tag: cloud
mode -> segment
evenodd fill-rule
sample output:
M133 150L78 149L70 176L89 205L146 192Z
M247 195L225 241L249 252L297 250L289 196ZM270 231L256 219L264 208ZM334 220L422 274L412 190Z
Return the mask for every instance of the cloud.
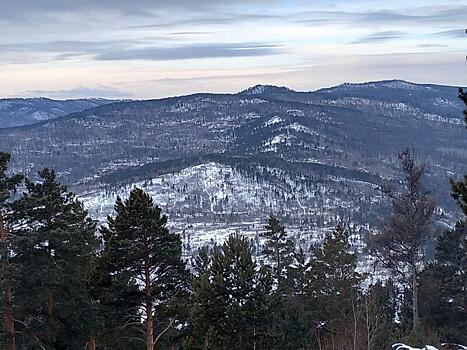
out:
M381 32L376 32L369 35L363 37L357 40L352 42L352 43L356 44L365 43L370 43L385 42L391 40L398 39L403 37L407 34L405 32L397 31L383 31Z
M197 59L209 58L232 57L266 56L279 54L283 52L279 46L270 44L252 43L236 43L234 44L224 43L214 44L194 45L174 47L151 47L107 50L96 55L95 59L104 61L123 60L174 60Z
M409 53L399 53L401 54L361 55L356 55L328 57L322 63L311 66L295 67L294 69L257 72L225 74L193 77L160 79L136 81L125 86L136 92L137 97L150 98L189 94L195 92L238 92L249 86L260 84L284 85L299 91L307 91L340 84L344 82L361 82L378 80L399 79L423 83L430 83L462 86L465 82L467 68L462 53L436 53L428 55L424 53L413 54Z
M195 1L191 0L139 0L137 1L131 0L26 0L2 0L0 3L0 12L3 20L11 19L28 18L32 16L37 16L55 14L86 14L98 12L113 14L134 15L152 17L157 13L161 11L170 11L174 14L173 10L184 11L203 11L217 9L230 6L248 5L255 4L263 5L280 2L277 0L200 0Z
M30 90L26 92L26 95L35 96L44 96L57 99L78 98L100 98L115 99L130 98L134 95L132 93L115 88L103 86L97 87L78 87L69 89L51 90Z
M418 47L425 48L441 48L446 47L449 45L441 44L437 44L430 43L426 44L422 44L418 45Z
M466 30L462 28L460 29L456 29L438 32L433 34L436 36L444 37L459 38L466 38Z
M320 86L333 79L338 83L344 80L352 80L352 72L358 70L356 76L365 74L368 79L378 79L382 68L369 65L355 68L357 63L341 63L338 71L324 70L323 64L331 64L335 56L349 57L355 53L355 46L348 43L367 43L368 62L376 61L374 54L401 53L423 53L427 56L444 51L457 52L460 62L464 63L462 28L467 17L467 5L447 0L390 0L385 2L366 0L318 0L312 1L260 0L0 0L0 83L2 94L16 94L32 89L43 89L43 94L97 94L107 96L120 93L103 89L99 84L127 89L139 96L154 94L153 85L144 92L124 83L149 79L204 77L215 75L237 75L233 80L243 87L260 79L244 77L245 74L284 72L275 77L277 83L314 81ZM178 86L176 91L190 92L199 87L212 91L209 83L214 82L219 89L229 84L226 79L202 80L168 81L162 84ZM434 64L426 73L426 80L446 78L446 66L440 65L436 69ZM291 73L292 68L313 65L321 67L306 77L303 73ZM394 78L405 68L392 64L385 73L384 78ZM45 89L73 89L50 91Z
M167 34L176 36L180 35L184 36L187 35L205 35L210 34L213 32L205 31L182 31L178 32L172 32Z
M219 25L237 24L244 22L252 22L274 20L285 20L286 18L281 15L277 15L258 13L244 13L238 12L234 13L231 12L227 13L212 13L200 15L192 15L181 19L169 21L159 21L155 23L140 24L126 27L126 29L156 29L186 26Z
M38 43L24 43L0 45L0 52L47 53L55 54L55 60L65 60L81 56L89 56L95 60L104 61L137 60L151 60L155 61L233 57L267 56L280 54L284 52L283 48L278 45L263 43L221 43L188 45L170 46L166 45L156 46L147 46L148 42L133 40L120 40L110 41L58 41Z
M403 24L422 24L424 25L429 24L433 25L437 24L456 23L464 23L467 15L467 6L462 5L458 6L439 6L433 5L431 6L402 8L398 10L388 10L384 9L369 11L368 10L351 12L349 11L311 11L297 15L296 21L300 23L306 23L313 25L321 23L328 24L342 23L352 25L356 24L360 26L372 24L393 26Z

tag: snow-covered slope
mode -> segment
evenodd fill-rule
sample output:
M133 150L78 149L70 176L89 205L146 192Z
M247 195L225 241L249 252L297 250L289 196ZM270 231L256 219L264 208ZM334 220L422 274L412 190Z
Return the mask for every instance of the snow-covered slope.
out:
M94 98L88 99L53 100L47 98L40 97L36 98L14 98L0 99L0 128L5 128L32 124L43 121L56 118L71 113L76 112L114 102L110 100Z
M292 178L279 169L257 169L263 173L268 174L267 180L256 177L231 166L211 162L186 168L177 173L167 174L112 190L95 189L81 194L80 199L93 217L98 218L101 223L105 221L106 216L112 214L114 203L118 196L125 199L133 187L140 187L152 196L154 200L168 215L171 229L181 234L187 254L203 245L220 243L231 233L237 230L253 239L259 248L260 235L269 214L278 214L286 221L289 231L299 245L306 247L323 238L325 232L333 227L340 220L346 220L353 233L352 239L357 250L361 249L361 239L369 227L356 221L355 216L362 208L349 197L345 196L345 191L339 192L329 185L308 183ZM374 191L374 184L362 183L355 184L354 191L358 191L360 198L367 198L371 203L371 196ZM345 181L345 179L330 179L329 181ZM379 201L375 196L372 201ZM337 217L337 211L341 216Z

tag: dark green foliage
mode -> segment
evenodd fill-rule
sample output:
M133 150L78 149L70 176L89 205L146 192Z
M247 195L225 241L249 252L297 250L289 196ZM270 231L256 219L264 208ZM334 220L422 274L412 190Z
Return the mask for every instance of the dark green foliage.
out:
M313 332L316 318L316 302L314 299L312 286L313 280L311 261L306 255L301 247L293 255L293 260L288 270L287 280L288 292L285 297L276 295L272 299L275 304L273 308L273 314L274 320L271 324L272 332L276 337L275 349L300 349L305 348L313 343L314 336Z
M467 215L467 175L465 175L463 181L455 181L451 180L451 194L465 215ZM467 127L467 93L464 92L462 88L459 91L459 98L465 103L466 107L464 111L465 121Z
M222 246L215 249L210 259L209 268L199 269L200 273L194 282L195 302L193 313L193 321L194 333L198 341L198 347L205 349L250 349L264 342L264 316L267 311L267 296L270 290L271 280L268 272L256 265L251 256L251 246L247 239L237 234L232 234ZM204 250L197 261L206 261Z
M345 336L351 320L355 318L359 287L362 277L356 270L357 262L356 256L349 252L348 233L342 226L338 226L334 231L326 235L323 245L314 250L312 258L313 282L312 288L318 305L317 334L318 341L321 345L326 347L339 341L350 341L349 337ZM344 347L345 343L340 345Z
M262 234L266 240L263 250L263 253L271 263L271 267L272 273L275 278L279 290L281 290L285 287L283 281L287 273L287 269L292 261L294 246L293 242L287 235L285 228L277 218L271 215L265 228L267 230Z
M133 325L144 329L145 337L141 338L139 334L127 335L123 332L115 338L121 341L122 336L126 339L140 339L147 344L156 341L158 334L154 334L154 328L159 329L159 323L167 322L170 329L177 321L177 316L166 310L167 306L175 301L176 297L189 292L189 276L185 268L185 264L181 259L181 241L178 235L170 233L166 226L167 218L155 204L150 196L140 189L136 188L131 191L128 199L124 201L118 197L115 206L115 216L107 218L107 227L103 227L101 231L104 239L104 249L101 264L104 268L101 278L104 283L106 300L110 307L117 301L121 306L117 313L111 313L117 323L104 330L108 338ZM144 322L138 322L143 310Z
M459 206L462 210L465 216L466 214L467 216L467 175L465 175L463 181L451 181L451 194L452 196L456 201Z
M16 287L18 267L11 262L12 250L14 242L14 236L11 232L11 228L8 224L8 219L11 214L10 202L11 196L22 180L22 176L18 175L8 176L7 169L10 159L10 155L6 153L0 152L0 307L3 311L2 315L5 325L9 323L3 330L3 323L0 324L0 345L6 349L11 349L15 347L15 339L13 318L15 312L13 302L13 288Z
M40 172L41 182L36 183L26 180L27 192L11 206L15 212L11 219L15 227L15 254L13 261L19 265L21 269L18 275L18 285L16 293L23 322L21 324L22 341L32 348L40 345L50 349L60 349L77 347L88 339L91 331L89 327L92 312L91 301L88 294L85 281L90 270L90 263L96 254L97 246L95 235L95 222L89 218L81 203L66 188L57 182L53 171L46 169Z
M459 97L464 103L467 107L467 95L461 87L459 90ZM467 123L467 108L466 108L463 113L464 113L465 122Z
M434 262L428 270L422 281L422 311L424 323L430 328L438 330L440 336L443 341L454 343L467 343L467 338L465 332L467 328L467 295L466 291L467 285L467 221L457 223L454 229L444 232L438 239L438 243L436 251L436 258Z
M362 287L364 276L357 271L357 257L351 251L348 232L340 225L326 235L324 241L309 251L295 250L283 224L271 215L266 226L264 250L267 266L260 266L252 259L252 243L239 234L232 234L221 247L202 248L193 260L192 277L187 271L182 256L180 236L169 233L166 217L145 192L139 189L132 190L127 200L116 199L115 216L110 216L102 229L103 249L99 249L95 234L96 227L74 195L56 181L55 173L46 169L40 172L41 182L26 181L26 193L14 202L10 196L21 181L21 176L7 177L5 170L10 156L0 153L0 210L9 238L1 241L1 285L3 294L7 289L14 290L13 309L17 334L17 349L91 349L90 344L95 341L99 350L139 350L146 344L146 349L217 349L221 350L266 349L276 350L385 349L398 339L420 346L431 341L467 342L463 331L467 328L465 313L467 223L461 222L438 238L435 259L426 270L415 270L416 285L421 287L418 296L407 279ZM423 168L417 166L410 154L404 153L400 157L406 174L405 192L388 191L394 209L378 241L377 257L387 257L386 266L397 270L414 264L414 256L407 252L398 256L394 252L409 241L412 253L423 254L426 229L430 227L434 203L420 184ZM414 318L413 295L420 298L421 327L413 328L410 321ZM6 331L2 320L0 332ZM259 252L259 239L255 248ZM462 206L463 199L456 198Z
M2 206L2 208L5 208L7 201L11 196L11 192L15 190L24 177L18 174L11 176L7 175L7 170L11 157L8 153L0 152L0 203Z
M399 303L401 299L399 292L390 279L384 285L380 282L373 284L362 298L363 319L365 344L370 349L389 349L396 339L398 339L403 333L398 323L394 322L399 309Z

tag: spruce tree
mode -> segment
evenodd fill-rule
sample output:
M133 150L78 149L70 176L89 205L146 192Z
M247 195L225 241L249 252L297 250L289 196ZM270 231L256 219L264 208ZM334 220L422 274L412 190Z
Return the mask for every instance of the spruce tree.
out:
M272 268L273 275L280 291L284 288L284 281L287 271L287 269L292 261L294 249L294 243L288 236L286 232L285 227L276 217L271 215L268 220L263 236L266 240L264 244L263 253L268 261L269 264Z
M7 169L10 159L10 155L6 153L0 152L0 285L1 301L3 318L5 325L5 331L6 337L5 342L0 340L0 345L3 344L6 350L16 350L15 328L13 310L13 285L16 280L16 272L10 261L12 252L13 237L7 223L8 216L11 215L10 205L11 195L15 190L22 180L22 176L18 175L8 176Z
M451 193L453 197L457 202L464 214L467 215L467 175L464 175L463 181L455 181L451 180L451 184L452 188ZM464 113L466 125L467 127L467 94L461 88L459 91L459 98L463 101L466 106Z
M244 349L259 348L264 340L264 318L267 311L267 298L271 285L269 273L256 265L251 256L251 245L247 239L237 234L232 234L222 246L215 249L210 260L209 269L204 269L202 274L198 275L194 282L194 292L195 304L192 316L195 336L199 338L198 343L201 349ZM206 261L202 257L196 261Z
M435 255L435 260L428 270L422 280L422 293L421 297L423 322L430 328L437 330L443 342L466 344L467 340L465 332L467 328L467 235L467 221L459 221L453 229L445 231L438 239Z
M286 283L288 287L287 292L279 296L275 292L271 297L271 306L272 312L270 316L269 329L269 336L273 339L271 349L289 350L302 349L310 346L314 337L312 324L314 320L313 316L316 316L316 305L312 296L313 292L312 285L312 274L311 259L307 257L302 248L294 252L292 262L288 270Z
M403 190L399 192L391 188L383 188L384 193L391 199L392 212L383 225L380 234L369 237L369 250L379 263L389 270L399 282L409 288L412 294L412 314L413 332L417 331L419 326L418 291L419 277L423 270L423 262L425 258L425 245L430 236L432 229L434 212L436 205L435 200L423 186L422 181L425 170L423 166L419 166L411 153L407 150L399 155L399 157L405 176Z
M363 276L356 271L357 265L357 259L355 255L349 252L348 232L341 226L337 226L332 232L326 234L323 244L315 249L312 256L313 292L316 299L315 304L319 305L318 312L319 318L315 320L317 341L319 347L337 346L337 348L346 348L348 342L357 340L355 336L349 337L345 335L349 327L355 326L355 312L357 305L359 287Z
M90 343L97 342L99 349L112 350L123 350L138 349L141 341L135 338L140 336L141 317L137 302L133 302L139 295L139 288L136 282L132 279L130 274L122 271L115 275L115 268L111 261L111 250L107 245L105 250L98 256L94 263L88 286L95 310L94 329Z
M107 226L102 229L105 247L103 254L107 256L111 269L110 273L114 282L123 283L128 293L121 295L127 305L133 304L128 316L134 321L139 316L132 314L136 308L142 311L144 331L145 336L143 340L148 350L153 350L158 335L154 334L155 320L158 316L157 311L163 305L171 301L176 295L187 291L189 279L185 265L181 257L181 240L177 234L171 234L166 226L168 220L159 207L155 205L151 197L141 189L136 188L131 191L128 199L124 201L119 197L115 204L115 216L107 218Z
M18 280L21 285L18 289L18 296L20 300L23 317L28 322L23 322L23 341L30 339L34 344L50 349L74 348L84 346L89 336L87 325L90 309L86 280L92 259L96 252L97 246L95 235L95 222L87 216L87 212L82 205L66 187L59 184L53 171L46 169L39 172L41 181L36 183L26 179L26 193L12 205L14 212L12 219L14 223L16 236L14 261L22 267ZM33 287L35 293L30 293Z

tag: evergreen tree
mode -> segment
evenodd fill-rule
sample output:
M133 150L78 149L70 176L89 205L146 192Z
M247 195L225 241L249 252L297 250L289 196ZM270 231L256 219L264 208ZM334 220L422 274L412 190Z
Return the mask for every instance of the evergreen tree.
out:
M463 181L451 181L452 190L451 193L453 197L457 202L464 214L467 215L467 175L465 175ZM459 91L459 97L464 103L467 107L467 94L461 88ZM467 125L467 108L464 111L465 120Z
M459 97L464 103L467 107L467 95L461 87L459 90ZM464 115L465 121L467 124L467 109L464 109L463 113Z
M267 297L269 293L271 283L269 273L256 265L251 256L251 246L247 239L237 234L232 234L222 246L215 249L209 263L209 269L202 269L202 273L198 275L194 282L195 304L193 311L193 323L195 336L199 337L198 344L201 349L241 349L261 348L261 344L264 340L264 318L267 311ZM201 256L197 261L206 261Z
M32 348L36 346L52 349L75 348L85 346L91 331L87 328L91 310L90 300L86 286L86 280L92 259L96 252L95 223L88 216L82 205L66 187L59 184L53 171L45 169L39 172L42 181L35 183L26 179L26 193L12 205L14 212L12 219L16 228L14 232L16 236L14 261L20 265L22 269L18 279L20 286L17 294L20 301L23 319L23 342L32 341L28 347Z
M293 241L289 239L284 226L277 218L271 215L268 220L263 237L267 240L264 244L263 253L272 266L272 271L279 289L280 290L284 288L284 280L286 275L287 269L292 261L294 249L294 245Z
M384 285L380 281L369 287L366 293L361 297L360 304L362 311L362 324L363 328L362 337L364 339L363 348L368 350L375 349L390 349L395 340L401 337L401 330L395 320L398 315L400 297L400 293L391 280L387 280Z
M341 226L337 226L334 231L326 234L323 245L315 249L312 256L313 286L313 292L316 299L316 305L319 305L318 314L319 319L315 321L317 342L320 348L348 348L348 342L356 341L356 335L352 333L346 337L349 327L357 326L356 311L358 300L358 292L362 277L356 270L357 264L356 256L349 252L348 232Z
M467 328L467 221L459 221L456 225L454 229L444 232L438 239L434 262L425 276L422 281L423 292L421 297L423 309L422 308L423 321L429 327L437 330L441 338L444 342L465 344L467 340L465 332Z
M7 218L11 213L9 202L11 198L11 194L15 190L22 180L22 176L19 175L7 176L7 167L10 160L10 155L6 153L0 152L0 289L2 312L5 325L5 333L6 335L4 343L0 338L0 344L7 350L16 350L15 327L13 313L13 293L12 289L16 279L16 272L11 263L11 259L13 238L11 231L7 229Z
M124 350L137 349L141 342L134 337L140 337L140 328L141 324L137 302L132 301L140 296L138 286L129 273L122 271L115 275L115 268L111 261L111 248L107 245L105 249L94 262L94 267L88 284L90 292L95 308L94 331L92 335L95 343L99 344L99 349L112 350ZM94 350L91 345L89 350Z
M141 309L144 320L144 341L148 350L153 350L158 336L154 332L155 326L154 322L159 315L158 311L178 294L186 292L188 288L188 275L184 263L181 258L181 241L178 235L170 233L166 226L167 218L155 204L150 196L140 189L136 188L131 191L128 199L124 201L118 198L115 205L115 216L107 218L107 226L102 229L105 247L103 253L108 260L111 269L110 273L113 281L119 285L124 284L124 291L130 291L120 296L125 300L125 304L133 304L129 311L129 319L133 324L139 316L133 314L135 308ZM115 286L111 286L111 290L115 291ZM175 322L171 319L170 326Z
M405 174L404 189L401 193L391 188L383 189L384 193L390 198L392 206L392 213L383 225L380 235L370 236L369 245L370 252L374 255L378 262L394 274L398 281L409 287L412 294L412 305L413 331L417 331L419 325L418 292L419 277L423 270L423 265L426 241L430 237L433 220L434 210L436 206L434 198L423 188L422 181L425 170L423 166L418 166L408 150L399 155L400 161Z
M307 258L302 248L293 253L293 260L288 270L286 283L288 287L288 291L279 295L275 292L271 297L271 306L272 312L270 316L269 329L269 335L273 340L271 349L289 350L304 349L311 345L314 338L313 329L313 323L316 318L316 304L313 300L311 259Z

